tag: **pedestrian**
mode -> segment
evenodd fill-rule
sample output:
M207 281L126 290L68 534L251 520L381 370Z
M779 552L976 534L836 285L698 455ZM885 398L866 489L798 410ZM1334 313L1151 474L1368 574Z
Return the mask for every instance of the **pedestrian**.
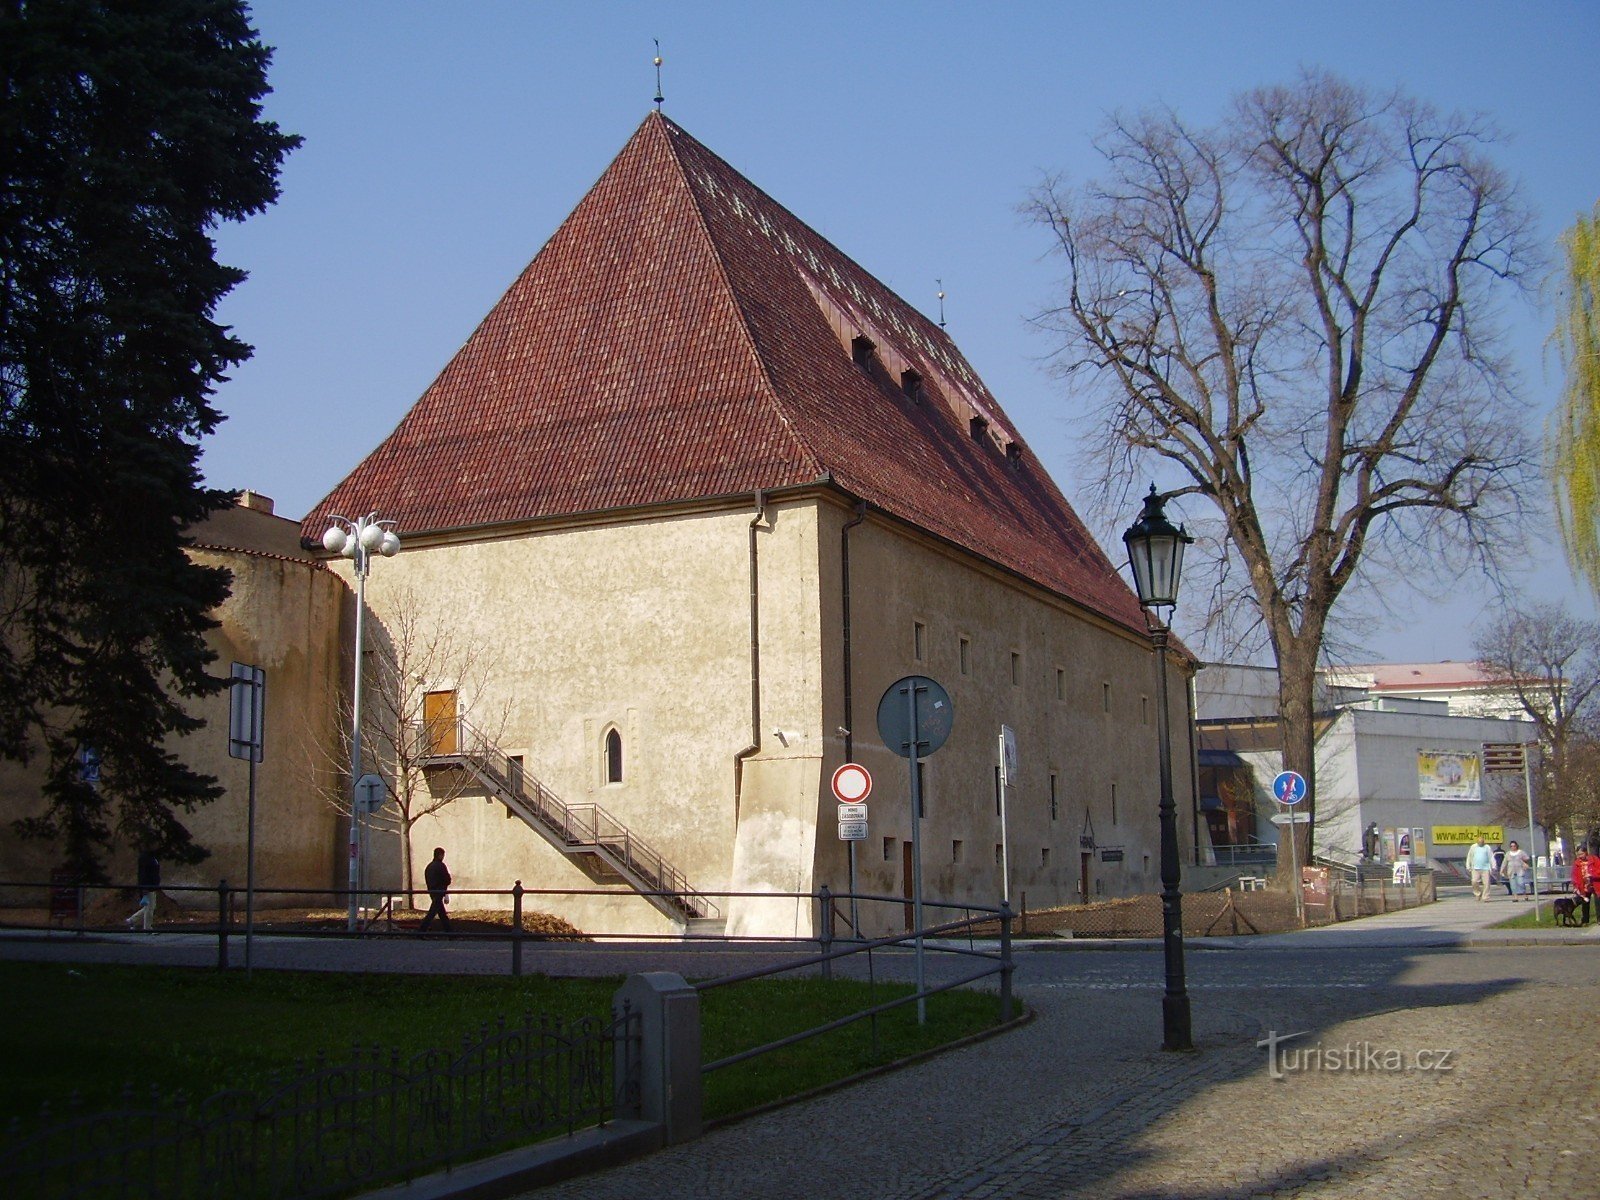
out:
M1589 902L1595 892L1595 885L1600 885L1600 863L1595 861L1584 846L1578 845L1578 853L1573 854L1573 897L1578 903L1578 923L1583 926L1589 924Z
M425 870L425 882L431 898L431 904L420 925L419 931L425 931L435 916L439 917L441 929L449 931L449 919L446 910L448 889L451 882L451 875L444 862L445 850L440 846L434 850L433 861L428 864Z
M1470 874L1472 893L1475 899L1486 902L1489 897L1490 885L1494 862L1493 853L1481 835L1467 853L1466 866Z
M146 932L153 932L154 914L161 881L161 869L160 860L153 850L141 851L137 861L136 875L140 896L139 907L124 920L129 929L140 928Z
M1502 867L1506 879L1514 902L1520 901L1522 897L1529 894L1531 862L1529 855L1519 847L1519 843L1513 840L1509 845Z

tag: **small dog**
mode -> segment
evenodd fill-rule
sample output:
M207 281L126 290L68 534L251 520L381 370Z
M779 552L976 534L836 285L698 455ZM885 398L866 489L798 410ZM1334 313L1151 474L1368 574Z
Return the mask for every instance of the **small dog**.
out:
M1573 926L1577 925L1577 901L1571 897L1558 897L1553 902L1553 909L1555 922L1560 925Z

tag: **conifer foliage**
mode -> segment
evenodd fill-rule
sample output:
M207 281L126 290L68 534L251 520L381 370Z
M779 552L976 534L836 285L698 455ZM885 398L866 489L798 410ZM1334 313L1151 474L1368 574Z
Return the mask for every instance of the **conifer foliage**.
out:
M173 739L198 727L184 702L220 690L203 637L230 585L226 571L200 567L185 554L185 529L229 502L228 494L205 486L198 468L199 441L220 423L212 390L252 349L213 319L217 304L245 275L216 261L210 230L261 211L277 198L280 163L298 141L261 117L270 52L257 38L241 0L0 0L0 463L0 758L42 764L45 782L38 812L18 824L20 833L52 840L62 863L93 876L114 844L153 849L173 862L204 858L181 816L220 794L215 782L185 766L173 752Z

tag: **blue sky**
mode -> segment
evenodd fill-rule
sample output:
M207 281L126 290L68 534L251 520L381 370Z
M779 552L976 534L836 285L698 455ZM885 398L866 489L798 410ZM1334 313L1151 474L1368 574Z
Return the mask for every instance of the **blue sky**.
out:
M211 483L273 495L280 513L298 518L389 432L614 156L652 105L652 38L661 39L666 113L912 303L935 315L937 279L943 279L950 332L1069 497L1073 499L1071 398L1043 369L1051 345L1026 320L1048 301L1053 274L1046 237L1017 210L1047 171L1083 179L1097 170L1088 141L1108 112L1168 104L1198 124L1217 118L1235 92L1319 66L1375 88L1399 85L1440 107L1489 112L1510 136L1496 158L1523 186L1545 245L1600 196L1599 5L1572 3L971 3L663 4L263 0L253 6L257 28L276 50L268 115L307 141L285 164L282 201L266 214L217 232L222 259L251 273L220 313L257 351L217 395L228 420L206 446L204 466ZM1440 612L1419 601L1374 627L1365 648L1376 659L1466 658L1488 589L1481 580L1462 580ZM1532 428L1538 429L1560 382L1542 347L1552 314L1536 300L1509 315ZM1527 591L1595 615L1552 546L1535 547Z

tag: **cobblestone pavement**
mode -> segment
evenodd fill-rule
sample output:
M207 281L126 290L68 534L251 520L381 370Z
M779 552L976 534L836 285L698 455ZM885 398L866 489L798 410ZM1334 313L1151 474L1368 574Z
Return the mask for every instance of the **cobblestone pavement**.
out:
M1193 993L1197 1054L1167 1054L1151 1047L1159 1032L1159 955L1024 955L1017 984L1038 1018L1022 1030L853 1087L725 1127L637 1162L526 1194L527 1200L673 1198L952 1200L1062 1198L1368 1197L1396 1190L1410 1196L1594 1196L1600 1096L1592 1068L1593 1016L1600 998L1600 959L1589 946L1280 956L1207 955ZM1273 1031L1307 1034L1278 1047L1283 1079L1273 1079L1261 1040ZM1261 978L1262 987L1221 975L1222 967Z

